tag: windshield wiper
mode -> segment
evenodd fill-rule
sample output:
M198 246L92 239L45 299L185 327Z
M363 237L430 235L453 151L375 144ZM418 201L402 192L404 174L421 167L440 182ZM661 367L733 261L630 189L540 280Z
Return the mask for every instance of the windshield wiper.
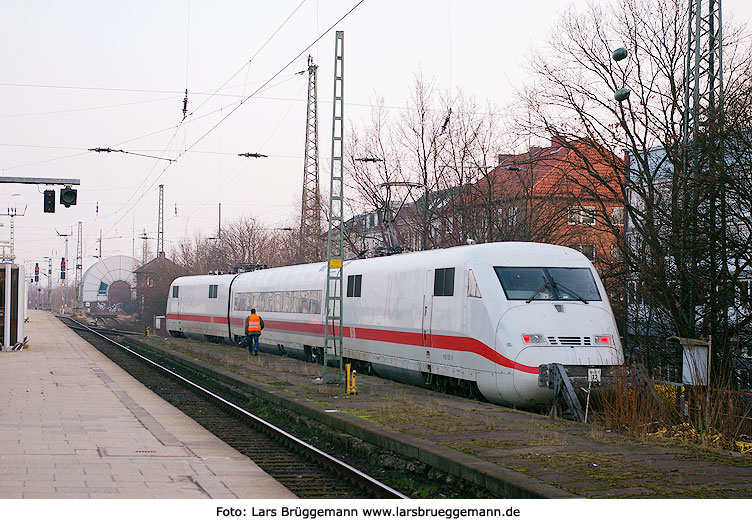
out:
M545 290L548 286L546 282L544 282L526 301L526 303L530 303L534 298Z
M583 298L580 294L569 288L563 285L557 283L553 280L554 289L560 289L567 293L568 293L577 299L585 304L589 304L587 300Z

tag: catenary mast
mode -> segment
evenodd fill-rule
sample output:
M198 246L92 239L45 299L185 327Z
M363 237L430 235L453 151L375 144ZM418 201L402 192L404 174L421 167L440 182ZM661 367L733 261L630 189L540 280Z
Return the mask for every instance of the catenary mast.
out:
M317 66L313 61L313 57L308 55L308 91L306 121L306 130L301 215L298 262L302 263L319 261L323 257L321 249L321 210L319 184L318 116L317 111Z

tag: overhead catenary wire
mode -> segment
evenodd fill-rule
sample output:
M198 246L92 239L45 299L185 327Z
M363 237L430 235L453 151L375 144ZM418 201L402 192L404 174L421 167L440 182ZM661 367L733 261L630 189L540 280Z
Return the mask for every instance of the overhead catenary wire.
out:
M344 20L362 4L366 0L359 0L349 10L305 47L253 92L239 101L232 109L208 130L175 157L175 161L177 161L189 152L239 109L243 104L254 97L286 70L312 47L328 34L340 23ZM169 166L164 168L156 179L150 186L155 184L162 176ZM108 229L108 233L118 225L119 219ZM131 211L136 204L130 206L124 215ZM144 196L147 191L144 191L137 201ZM176 133L180 126L176 127Z
M127 151L120 149L105 148L99 147L91 148L87 150L99 153L120 153L150 158L172 162L177 161L174 159L157 156L134 152Z
M192 122L195 124L201 110L198 110L198 106L194 106L193 96L195 92L189 91L191 99L190 115L186 114L185 124L181 127L172 127L166 128L160 132L162 133L170 131L173 133L162 152L166 152L176 148L177 156L170 152L165 156L158 156L159 152L155 151L143 152L136 148L121 147L113 144L107 145L102 145L98 148L109 148L115 150L123 150L132 154L140 155L144 158L150 158L157 162L177 160L186 154L192 152L197 151L201 141L218 126L222 126L222 122L225 122L229 115L225 109L222 121L213 127L196 142L190 141L196 137L192 138L188 137L189 141L180 146L179 142L180 134L175 137L175 133L180 129L185 130L185 126ZM155 163L151 168L146 171L146 175L130 179L135 182L143 180L143 185L135 191L126 204L114 211L108 207L104 208L100 208L99 221L104 223L104 227L108 235L119 229L119 223L123 218L127 217L134 208L143 206L146 201L141 200L151 192L149 186L158 183L160 179L164 177L167 167L160 167L160 163ZM242 85L244 90L248 88L258 88L248 95L244 93L239 102L237 102L237 106L230 105L229 110L235 111L239 106L244 104L251 98L260 97L260 94L266 91L280 79L285 68L283 67L273 76L265 81L262 86L254 85L250 86L246 83ZM43 160L35 163L45 163L59 159L86 154L89 154L88 149L80 153L74 153L70 156L58 157L54 157L54 159ZM274 35L278 33L275 31L272 35L256 53L256 55L264 49L268 48L270 43L273 43ZM353 0L354 6L342 17L336 22L338 23L342 20L361 4L363 0L356 2ZM226 87L232 85L234 81L230 81L220 90L215 90L212 94L223 95L222 91L226 90ZM318 43L331 29L326 31L313 40L312 45ZM93 216L93 206L84 211L79 211L86 216ZM298 5L288 18L289 20L297 10L298 11L305 2L295 3ZM199 125L196 126L196 133L209 124L203 122L203 126ZM310 48L310 44L302 50L298 57L304 54ZM205 101L203 110L210 106L210 102ZM106 225L111 222L113 218L118 220L110 226ZM179 107L175 105L173 112L179 112ZM299 158L299 156L281 156L279 157ZM276 59L277 64L281 64L282 60ZM174 113L175 121L180 120ZM196 98L196 103L203 98ZM247 68L248 62L243 67ZM226 103L226 98L221 102ZM290 63L298 59L294 58ZM256 76L252 72L250 76ZM236 95L240 90L235 91ZM27 163L23 166L31 165ZM106 202L99 201L101 204ZM167 93L175 93L171 91ZM144 185L148 185L145 189Z

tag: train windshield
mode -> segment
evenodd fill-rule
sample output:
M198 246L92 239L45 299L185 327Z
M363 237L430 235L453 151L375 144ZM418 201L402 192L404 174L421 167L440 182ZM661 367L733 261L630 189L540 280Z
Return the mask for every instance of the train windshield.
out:
M498 266L494 269L508 299L513 300L523 300L527 302L546 300L571 300L580 301L586 304L590 301L600 301L601 297L590 269L586 268L525 267L504 267Z

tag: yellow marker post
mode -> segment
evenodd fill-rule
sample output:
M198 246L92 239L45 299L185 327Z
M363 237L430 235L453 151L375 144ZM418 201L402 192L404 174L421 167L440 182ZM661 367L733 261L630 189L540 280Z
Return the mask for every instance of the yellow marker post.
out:
M351 369L351 364L347 363L345 367L346 373L346 379L347 383L346 390L346 394L350 395L351 394L357 394L356 383L355 381L356 377L356 371Z

